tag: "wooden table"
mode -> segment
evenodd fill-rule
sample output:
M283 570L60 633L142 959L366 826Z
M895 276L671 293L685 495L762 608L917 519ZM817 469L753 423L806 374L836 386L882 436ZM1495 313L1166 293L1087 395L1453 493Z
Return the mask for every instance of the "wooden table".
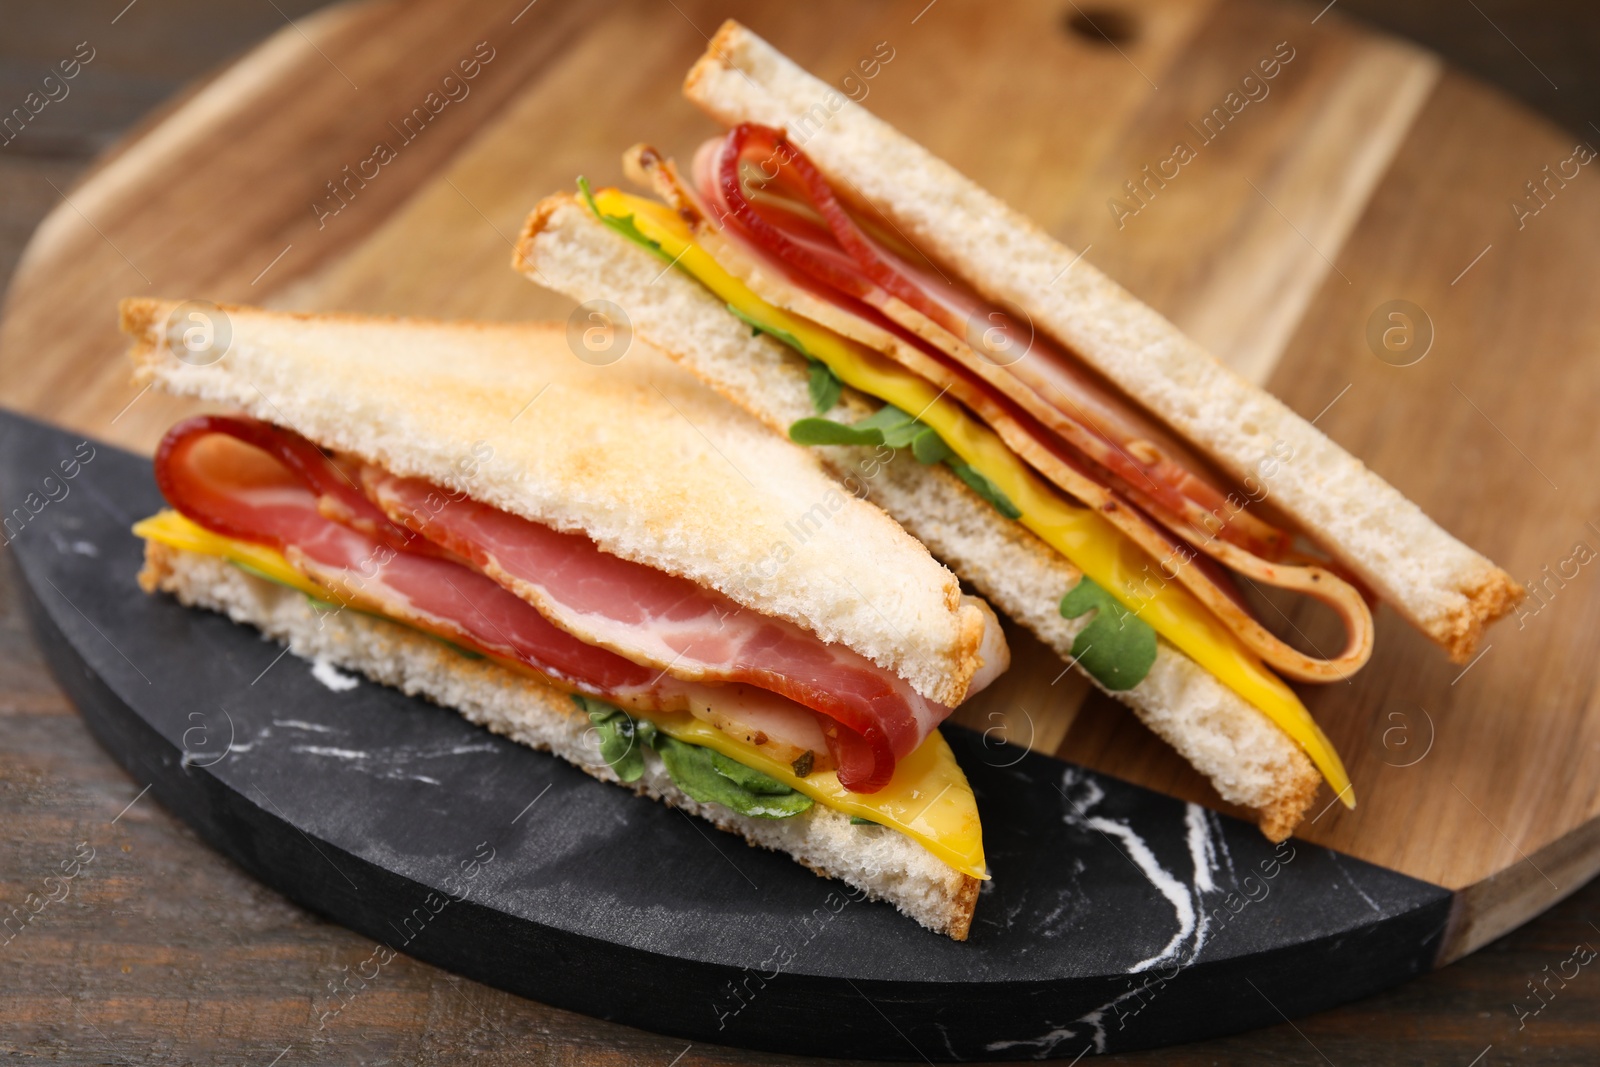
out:
M95 856L66 896L0 949L0 996L8 1009L0 1047L66 1062L209 1060L286 1064L312 1059L453 1062L464 1048L508 1062L753 1062L751 1054L683 1045L510 997L403 958L389 969L353 1024L317 1031L309 1009L314 995L369 953L371 946L290 906L201 847L182 825L156 807L99 751L49 680L22 627L9 568L0 579L0 664L7 724L0 769L6 825L0 872L6 904L20 904L30 892L51 893L44 879L73 853ZM1406 1057L1448 1063L1521 1061L1588 1062L1599 1039L1600 980L1585 970L1520 1030L1511 1005L1581 942L1600 943L1600 929L1591 925L1600 896L1593 884L1536 922L1445 971L1425 977L1388 996L1270 1031L1160 1054L1163 1062L1373 1063L1403 1045ZM55 204L91 153L169 91L275 25L280 17L268 8L224 29L198 5L105 4L69 24L50 19L8 30L8 49L22 43L39 66L14 65L1 84L25 94L33 75L91 38L99 80L82 78L69 97L0 154L0 190L4 191L0 264L8 270L33 223Z

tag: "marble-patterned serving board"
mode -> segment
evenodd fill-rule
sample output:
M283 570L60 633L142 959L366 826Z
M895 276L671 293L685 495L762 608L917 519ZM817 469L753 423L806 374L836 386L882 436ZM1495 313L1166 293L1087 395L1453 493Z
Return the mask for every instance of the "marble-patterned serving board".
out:
M993 879L983 888L969 942L955 943L788 860L477 728L447 710L291 657L247 627L140 592L134 582L142 550L129 525L161 505L147 459L0 411L0 496L38 637L54 672L102 742L159 801L235 862L292 899L397 951L551 1004L699 1041L788 1052L916 1060L1044 1058L1161 1045L1273 1023L1371 993L1433 966L1450 909L1449 891L1300 841L1273 847L1249 824L956 727L945 731L979 798Z

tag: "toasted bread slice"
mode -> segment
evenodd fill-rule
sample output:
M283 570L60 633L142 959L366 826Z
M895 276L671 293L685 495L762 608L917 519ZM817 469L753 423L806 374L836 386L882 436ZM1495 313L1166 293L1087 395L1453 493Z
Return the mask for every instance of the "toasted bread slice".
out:
M485 659L470 661L414 630L359 612L318 613L299 592L252 576L220 559L146 542L146 565L139 579L147 591L170 593L186 605L210 609L254 626L304 659L325 661L456 710L475 723L531 747L549 751L599 779L622 784L587 735L591 725L564 694ZM678 789L657 758L650 756L643 776L630 788L704 818L756 845L783 852L823 876L835 878L889 903L928 928L964 941L979 891L979 880L950 867L903 834L887 831L862 832L846 815L819 804L800 815L781 820L743 816L719 805L698 803Z
M123 328L133 339L136 383L156 382L170 392L226 403L403 476L419 477L534 521L586 534L607 551L718 590L746 608L794 622L830 643L841 643L900 676L929 699L951 706L961 703L977 664L985 626L983 609L962 601L956 578L876 506L841 493L812 454L772 435L645 344L633 343L618 362L596 367L576 357L559 326L462 324L353 316L317 316L223 307L232 342L216 361L180 359L166 333L175 302L129 299L122 306ZM791 529L820 504L826 520Z
M1162 317L1014 210L883 121L799 67L758 36L731 19L722 26L684 82L688 98L726 126L749 121L783 129L849 200L865 200L924 252L990 300L1008 301L1031 316L1033 323L1112 381L1240 480L1251 477L1265 482L1272 503L1459 663L1471 659L1487 625L1509 612L1524 592L1508 574L1443 530L1402 494L1277 399L1238 376ZM1267 478L1262 458L1283 453L1286 444L1292 457Z
M636 331L781 435L795 420L812 414L805 361L791 349L764 335L756 336L701 284L675 270L662 274L658 260L602 225L576 197L563 194L547 198L531 213L517 247L516 265L531 279L556 287L577 301L606 299L626 308ZM1023 624L1066 659L1086 619L1063 619L1055 608L1061 594L1079 581L1080 571L1019 524L1006 519L941 466L927 466L905 457L889 458L868 447L817 449L850 489L876 501L998 608ZM1225 800L1256 810L1263 832L1275 840L1288 836L1311 804L1322 779L1300 747L1263 715L1176 648L1161 639L1154 667L1137 687L1113 694L1206 776ZM845 401L863 415L870 409L860 395L845 389Z

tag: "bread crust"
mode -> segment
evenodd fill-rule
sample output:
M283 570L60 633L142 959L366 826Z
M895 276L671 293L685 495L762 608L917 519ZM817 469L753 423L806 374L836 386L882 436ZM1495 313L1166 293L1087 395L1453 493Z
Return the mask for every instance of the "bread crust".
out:
M608 366L584 362L568 346L566 330L551 324L481 324L352 315L310 315L222 305L231 327L231 347L215 362L185 363L168 344L164 325L178 302L134 299L121 304L137 383L228 404L405 476L419 477L534 521L586 534L612 554L696 581L763 615L787 619L831 643L843 643L943 705L959 705L978 664L984 622L980 608L962 602L957 579L878 508L841 492L816 459L720 401L694 377L639 342Z
M317 613L298 592L245 573L222 560L147 541L139 584L149 593L169 593L188 606L210 609L255 627L305 660L322 660L457 711L475 723L531 747L552 752L600 780L618 784L698 816L756 846L784 852L822 877L834 878L893 905L925 927L958 940L967 939L980 881L948 866L911 839L895 832L851 826L846 815L820 805L787 820L749 818L718 805L697 802L678 789L653 755L648 753L646 774L635 783L622 783L588 739L590 725L563 693L487 660L469 660L411 629L357 612Z
M842 98L749 30L729 19L685 79L684 92L690 100L723 124L754 122L785 128L826 176L885 216L921 250L989 299L1010 302L1030 315L1036 326L1118 385L1239 479L1252 478L1264 484L1275 507L1353 570L1400 613L1460 663L1472 658L1487 626L1513 609L1525 592L1508 574L1440 528L1413 503L1279 400L1238 376L1167 321L1027 219L856 103ZM1280 454L1286 445L1292 458L1266 477L1262 459ZM826 119L818 120L815 107L827 100Z
M781 435L795 419L811 414L805 361L766 335L755 336L698 283L674 272L661 277L653 257L601 225L578 199L562 194L545 199L530 217L518 249L526 276L559 289L575 300L608 299L628 307L639 334ZM816 452L847 488L868 495L1000 610L1027 627L1066 660L1086 619L1062 619L1056 607L1060 594L1078 581L1082 572L1020 524L1005 519L942 466L925 466L901 454L890 460L866 448L822 448ZM1111 693L1207 777L1226 801L1255 810L1263 832L1276 841L1288 835L1310 807L1322 779L1299 746L1258 711L1162 638L1151 674L1132 690ZM840 411L848 420L868 413L873 405L847 387Z

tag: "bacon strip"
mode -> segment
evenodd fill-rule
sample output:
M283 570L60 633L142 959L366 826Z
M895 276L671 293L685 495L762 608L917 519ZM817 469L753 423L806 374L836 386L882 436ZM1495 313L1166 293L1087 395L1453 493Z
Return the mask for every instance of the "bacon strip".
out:
M334 462L298 435L252 419L203 417L174 426L157 452L157 482L171 505L216 533L272 546L341 602L372 610L524 665L558 684L642 710L691 710L735 733L780 736L826 748L844 787L868 794L888 783L898 759L907 756L950 712L844 646L824 644L795 625L749 612L712 589L603 552L583 535L558 532L416 479L398 478L376 467ZM345 478L356 473L365 491Z
M851 218L810 160L771 128L745 124L697 158L703 190L759 246L834 289L869 306L941 348L953 340L963 348L985 347L986 361L971 368L1004 389L1010 376L1028 382L1035 392L1055 394L1032 411L1096 464L1147 488L1165 507L1217 526L1218 534L1260 554L1280 555L1289 545L1289 536L1246 514L1236 515L1237 522L1217 524L1213 514L1226 506L1226 494L1197 474L1203 463L1163 430L1125 404L1085 368L1074 364L1045 338L1029 335L1025 351L1012 342L1021 329L1014 316L950 285L934 288L923 273L884 247ZM812 223L795 207L795 196L817 211L825 227ZM756 193L749 185L775 171ZM1048 358L1023 361L1023 351Z
M1243 496L1226 492L1205 475L1203 463L1044 337L1029 337L1027 349L985 344L991 330L1015 334L1015 316L951 285L938 283L894 253L846 211L820 172L778 130L746 124L703 147L694 162L698 188L690 191L651 149L630 153L630 171L644 178L696 228L697 239L724 266L782 305L890 356L950 394L992 427L1013 450L1066 493L1099 510L1204 604L1264 661L1292 679L1317 682L1345 679L1370 658L1374 631L1367 596L1326 564L1294 552L1291 537L1248 512ZM1309 656L1286 644L1252 616L1227 577L1228 570L1258 583L1310 596L1333 609L1346 627L1346 647L1333 658ZM725 224L719 228L706 223L710 212Z
M823 725L844 784L856 792L871 792L885 784L896 760L911 753L951 710L924 698L901 679L840 644L826 645L791 623L746 610L726 596L687 579L607 554L582 534L564 533L462 496L451 497L424 480L397 477L370 466L361 472L369 496L390 519L461 557L539 609L554 624L579 637L684 680L743 683L760 687L816 710L832 721Z
M411 535L392 524L360 494L355 498L368 509L364 519L382 532L365 531L327 518L312 487L338 475L323 469L330 463L306 440L255 420L203 416L174 425L160 444L155 467L158 485L167 501L190 520L219 534L273 547L329 594L329 601L395 618L475 650L515 661L547 679L590 694L651 705L668 693L651 683L654 672L606 650L590 646L548 623L536 610L488 578L438 553L410 550Z

